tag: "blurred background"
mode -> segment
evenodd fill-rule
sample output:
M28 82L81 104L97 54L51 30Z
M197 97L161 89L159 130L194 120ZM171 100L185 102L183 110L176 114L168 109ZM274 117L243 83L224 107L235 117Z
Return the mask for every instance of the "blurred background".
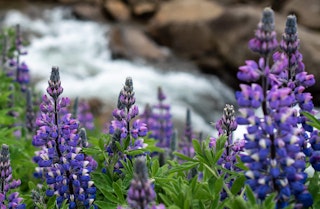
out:
M44 92L52 66L60 66L62 85L64 89L64 96L87 99L99 123L103 124L111 119L111 112L116 106L118 94L127 76L133 77L136 100L141 113L147 103L153 104L157 103L157 89L160 85L167 97L165 103L170 104L173 117L177 127L183 127L187 108L191 109L193 128L197 131L212 135L213 129L208 122L215 122L221 117L223 108L226 103L236 105L234 91L238 89L239 83L236 77L237 70L247 59L257 59L257 55L248 50L247 43L254 35L255 28L260 20L263 8L269 6L275 11L276 30L280 41L284 28L286 16L293 13L297 16L299 26L298 31L306 70L315 75L317 82L320 78L320 0L157 0L31 0L0 0L0 18L1 28L20 24L23 38L28 41L28 55L21 58L30 66L32 81L38 90ZM310 90L314 97L314 104L319 107L320 86L318 82Z

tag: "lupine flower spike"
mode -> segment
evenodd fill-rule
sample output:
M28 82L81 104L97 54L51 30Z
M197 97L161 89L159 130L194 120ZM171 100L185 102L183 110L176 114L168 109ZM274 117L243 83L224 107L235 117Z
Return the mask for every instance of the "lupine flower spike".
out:
M145 123L144 123L139 119L133 120L138 116L139 112L138 106L134 105L135 104L135 100L133 88L133 82L131 77L127 77L123 88L120 92L118 99L117 108L113 112L113 119L109 127L109 132L112 136L112 142L105 147L110 156L115 156L117 161L114 168L114 172L121 173L121 169L123 166L119 160L125 160L126 162L127 156L122 153L118 151L116 144L117 142L123 145L124 140L129 140L129 146L125 148L128 150L134 150L144 148L146 145L142 137L146 135L148 130ZM119 154L116 157L115 153Z
M124 208L120 206L118 209L165 209L165 206L163 204L157 205L155 203L156 194L153 188L152 182L148 179L148 170L146 166L145 157L138 157L135 162L134 173L134 178L131 182L130 188L129 188L127 196L128 207Z
M151 132L151 137L152 137L158 140L157 146L168 149L170 146L170 142L172 137L173 131L172 114L171 116L170 109L170 105L164 103L166 96L163 92L162 88L158 86L158 104L152 106L152 115L155 122L151 127L152 127Z
M29 82L30 78L29 73L29 69L25 62L21 62L21 56L26 55L27 53L23 48L23 42L21 36L21 34L20 25L16 26L15 36L16 34L15 41L15 52L14 57L12 57L9 61L9 67L13 69L13 71L9 71L7 75L12 77L16 80L15 81L19 83L21 87L21 91L25 91Z
M184 134L181 141L179 146L180 146L182 153L189 157L194 157L194 149L192 144L192 140L194 137L193 130L192 132L191 114L190 109L187 109L186 112L186 120Z
M10 208L25 209L26 205L22 203L21 203L23 199L20 197L18 192L14 192L10 193L10 190L16 188L20 186L21 182L20 180L13 180L12 177L12 169L10 163L10 159L9 146L5 144L3 144L0 153L0 204L0 208Z
M83 100L78 101L80 100L77 97L74 102L73 109L73 114L75 118L77 118L80 124L80 126L85 128L88 130L93 130L94 128L94 120L93 115L90 111L90 107L87 101Z
M298 44L296 34L296 20L291 16L288 17L284 36L281 45L284 53L277 52L272 56L277 44L274 28L274 16L273 12L270 8L266 8L263 13L261 22L259 24L254 38L249 43L249 47L254 51L259 53L261 57L258 63L252 60L246 62L246 65L239 68L238 78L243 81L252 85L240 84L241 91L236 92L236 96L240 110L241 116L236 119L238 124L247 126L247 132L244 136L245 142L244 153L240 159L248 166L249 170L244 173L247 178L247 182L255 193L258 199L264 200L269 193L276 191L277 208L283 208L289 205L289 202L293 201L296 208L307 208L313 204L312 198L306 187L305 183L307 175L304 172L306 155L302 152L305 151L307 141L303 121L303 117L300 117L298 111L294 106L298 103L301 108L307 103L308 111L312 111L313 106L310 105L311 97L309 94L303 94L305 99L301 100L301 93L308 86L312 85L314 80L312 76L307 76L303 71L302 56L296 51ZM270 59L273 58L274 63L270 67ZM257 110L262 110L262 115L257 114ZM260 80L261 84L253 82Z
M59 69L53 66L47 90L48 96L44 94L40 107L41 115L36 119L36 124L38 128L37 132L32 141L34 146L41 148L41 150L37 151L34 160L39 166L36 174L44 177L49 188L45 194L50 197L56 195L57 205L60 207L63 201L66 199L70 209L77 208L85 208L96 207L93 203L95 197L96 189L93 182L90 178L90 173L96 168L97 164L86 156L81 152L84 139L80 139L78 133L78 122L72 118L70 113L64 113L64 115L60 115L60 110L67 107L70 103L69 98L59 98L63 91L60 80Z
M240 172L239 168L235 166L236 162L236 157L241 155L240 154L243 150L245 142L244 140L240 140L234 141L232 139L233 133L237 128L237 124L235 116L235 113L233 105L226 104L226 105L223 111L223 115L221 119L216 123L216 127L219 136L226 136L227 140L225 146L225 150L222 155L218 161L219 165L228 170L233 171ZM215 148L217 140L218 139L214 137L210 137L209 148ZM228 174L225 174L225 179L229 179L226 183L229 188L232 186L234 179L230 179L229 176ZM227 194L224 190L221 194L220 200L224 200L227 196ZM223 170L218 172L223 173Z
M33 108L32 96L31 89L27 88L26 91L26 126L27 130L32 134L35 129L35 114Z

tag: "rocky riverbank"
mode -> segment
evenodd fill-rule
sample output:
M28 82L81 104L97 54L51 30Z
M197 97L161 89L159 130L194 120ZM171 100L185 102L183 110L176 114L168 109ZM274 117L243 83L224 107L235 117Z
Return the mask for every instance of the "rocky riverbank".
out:
M315 74L316 80L320 80L320 75L318 71L320 67L320 22L316 20L320 19L320 1L314 0L259 1L247 0L57 0L50 3L71 7L75 16L80 19L107 22L112 24L111 37L109 46L115 59L120 58L132 60L142 60L158 64L172 61L172 55L186 59L197 65L202 72L216 75L234 89L238 88L238 82L236 76L237 69L248 59L255 59L256 55L248 50L247 43L254 35L254 31L260 19L262 9L267 6L271 6L276 12L276 28L280 40L286 16L292 13L297 14L299 26L299 37L301 41L301 51L303 55L307 72ZM310 89L315 97L315 102L319 107L320 84ZM27 4L37 4L49 1L15 1Z

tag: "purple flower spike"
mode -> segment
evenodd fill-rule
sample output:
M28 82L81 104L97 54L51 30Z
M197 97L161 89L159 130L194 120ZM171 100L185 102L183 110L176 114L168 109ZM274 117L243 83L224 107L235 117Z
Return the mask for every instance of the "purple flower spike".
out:
M170 112L170 107L169 105L164 103L166 96L163 91L161 87L158 87L157 97L158 101L158 104L154 105L152 107L148 106L147 105L144 112L141 116L142 121L146 123L148 128L151 132L150 137L151 137L159 141L157 144L158 147L169 149L173 133L173 127L172 116Z
M31 90L29 89L30 88L26 89L26 126L29 132L32 133L35 129L35 114L33 109L32 96Z
M94 119L93 115L90 111L90 107L87 101L83 100L81 100L78 104L77 110L77 114L76 115L79 121L80 125L88 130L93 130L94 128Z
M21 92L25 92L30 81L29 69L28 65L20 60L22 55L26 55L28 53L27 52L23 50L23 42L21 36L21 34L20 25L16 25L15 36L14 46L10 46L14 49L13 52L13 56L9 58L8 63L9 68L9 72L7 74L8 76L13 77L16 82L20 84ZM3 56L5 56L6 52L9 48L10 47L5 46L3 53ZM6 59L6 58L2 57L3 65Z
M155 203L156 194L153 188L153 186L151 182L148 178L148 171L146 165L145 158L143 157L138 157L140 158L136 158L134 170L135 171L134 175L134 179L131 182L130 189L129 187L127 198L128 204L130 209L151 209L156 208L154 209L166 208L161 204L157 206Z
M303 111L314 112L311 93L304 92L306 88L314 84L314 76L306 74L302 60L302 56L299 51L299 41L297 35L297 26L295 16L288 16L285 29L280 46L282 52L271 53L276 49L277 43L274 28L274 19L272 10L268 8L264 10L262 19L255 34L255 38L250 41L249 45L252 50L260 54L259 67L260 76L259 80L253 79L253 72L257 68L257 64L250 62L246 62L247 66L241 67L238 78L250 84L240 84L241 91L236 93L240 115L237 119L238 124L247 125L247 132L244 136L245 141L243 153L241 159L249 169L245 174L247 182L255 193L257 198L263 200L269 193L277 191L277 209L285 208L290 202L295 202L297 208L312 205L312 198L305 185L300 186L306 165L306 156L311 156L310 164L318 169L320 160L317 153L312 153L312 149L318 149L317 138L312 132L312 128L306 122L306 118L299 113ZM261 107L262 114L258 114L256 110ZM269 61L273 58L273 62Z
M244 140L241 140L233 142L232 137L233 131L235 131L237 127L237 121L236 123L235 113L233 105L226 104L226 105L223 111L223 115L221 119L216 123L216 128L218 131L218 135L220 136L224 135L228 138L227 139L225 146L225 150L224 152L218 161L218 164L225 168L226 169L239 172L241 170L235 166L236 160L236 156L239 156L240 152L242 152L244 148ZM215 149L217 140L218 139L214 137L210 137L209 148L214 149ZM225 174L225 178L230 180L227 183L228 186L231 187L233 183L234 179L230 179L228 174ZM224 190L221 194L220 199L223 200L227 198L227 194ZM223 173L223 171L219 170L219 173Z
M216 125L216 129L218 130L219 134L220 135L225 134L229 136L234 131L237 129L237 123L235 119L235 111L233 105L226 104L226 105L223 111L223 115Z
M278 43L276 39L276 35L274 21L274 13L272 9L270 8L265 8L263 12L261 21L258 25L258 28L255 33L255 38L251 39L249 43L249 47L252 51L257 52L261 55L263 56L267 56L271 54L277 47Z
M186 111L186 120L185 125L184 134L180 143L179 142L179 146L180 148L182 153L187 156L192 158L193 157L194 157L195 152L192 143L192 139L194 139L194 134L192 130L191 115L191 113L189 107Z
M16 188L20 186L21 182L20 180L13 180L12 177L12 169L10 163L10 159L9 146L5 144L3 144L0 153L0 181L2 182L0 186L0 208L18 208L25 209L26 205L21 203L24 199L20 197L18 192L14 192L10 194L9 193L10 190Z
M117 142L123 145L123 141L127 139L130 141L129 146L125 148L128 150L134 150L138 149L145 148L146 144L143 143L143 137L148 133L147 125L142 121L138 119L134 120L138 115L139 111L138 107L135 105L135 99L134 95L132 78L128 77L123 88L120 92L118 99L117 107L112 113L114 120L111 121L109 128L109 132L112 136L112 140L110 144L106 145L106 150L109 154L109 156L116 157L117 162L114 166L114 172L121 173L121 169L123 166L120 160L124 160L125 161L129 159L126 155L120 152L119 151L116 145Z
M237 74L238 79L244 81L250 82L253 81L257 81L260 77L261 73L259 68L256 62L251 60L247 60L249 61L246 61L246 65L244 66L239 67L239 72Z
M59 68L57 67L52 67L52 69L50 79L48 82L49 85L47 89L47 93L55 100L62 94L63 90L63 87L62 89L61 84L59 72Z
M71 113L67 112L67 108L70 103L70 98L60 98L63 88L62 89L58 68L54 67L52 70L47 91L50 96L44 95L40 107L41 113L36 122L38 128L37 132L32 141L33 145L42 149L37 151L34 160L39 166L35 175L46 179L49 188L46 192L47 196L57 195L56 202L59 208L65 199L71 208L90 208L93 204L95 197L95 193L96 189L93 182L90 179L90 173L96 169L97 164L91 156L87 156L82 153L82 148L88 146L85 131L82 129L78 135L79 122L71 117Z

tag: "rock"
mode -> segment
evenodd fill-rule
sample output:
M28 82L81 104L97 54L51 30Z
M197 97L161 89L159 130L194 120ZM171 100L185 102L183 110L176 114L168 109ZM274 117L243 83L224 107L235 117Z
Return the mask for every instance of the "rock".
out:
M191 58L198 56L209 51L213 48L212 44L210 27L209 23L220 16L225 9L216 3L204 0L172 0L161 4L159 9L155 16L152 19L148 27L148 31L155 40L161 44L168 46L180 54Z
M216 46L216 50L215 53L208 54L196 60L197 64L207 73L218 75L224 81L234 88L238 88L239 82L236 77L238 67L244 65L245 61L250 59L257 60L257 54L249 50L248 45L249 40L254 37L254 32L261 18L261 9L255 7L241 6L229 8L223 15L211 22L212 39ZM314 32L309 30L302 26L298 26L298 34L300 41L300 52L303 54L306 71L315 75L316 80L320 81L320 74L318 73L320 68L320 39L319 41L320 32ZM280 41L285 28L286 16L276 13L275 22L276 29L278 36L278 41ZM315 97L315 95L320 95L320 85L316 85L309 89Z
M314 102L318 106L320 106L320 100L317 98L320 98L320 86L319 84L320 80L320 76L319 72L320 68L320 42L319 38L320 36L320 32L314 32L302 27L298 27L298 34L300 41L300 52L302 53L303 57L303 61L305 65L306 69L307 72L312 74L314 75L316 80L316 84L312 87L311 86L310 90L315 98Z
M151 15L155 13L157 9L158 6L157 1L153 0L154 1L146 0L129 0L129 4L131 8L133 15L138 16L142 16Z
M239 6L237 7L232 7L225 11L223 15L211 22L212 39L216 46L216 54L218 54L225 64L226 63L231 67L236 67L242 65L246 59L251 59L255 58L254 53L249 50L248 45L248 41L254 36L254 32L261 18L263 8L243 6ZM233 76L235 75L233 71Z
M72 11L73 15L79 19L83 20L87 20L100 21L104 19L103 16L101 9L99 6L88 4L75 4L77 5L73 6Z
M135 28L120 26L115 26L112 30L110 34L110 47L112 54L114 58L125 58L130 60L141 59L151 61L162 61L166 59L168 55L166 51L162 49L154 42L149 38L140 30Z
M318 0L302 0L304 1L296 0L290 0L285 6L283 10L283 11L286 15L294 13L298 18L298 22L303 25L309 27L313 29L320 29L320 20L319 22L320 16L320 1Z
M130 18L130 13L129 9L126 4L119 0L106 0L104 4L104 8L108 15L112 18L118 21L128 21Z
M77 4L86 3L98 5L100 2L100 0L56 0L57 2L65 4Z

